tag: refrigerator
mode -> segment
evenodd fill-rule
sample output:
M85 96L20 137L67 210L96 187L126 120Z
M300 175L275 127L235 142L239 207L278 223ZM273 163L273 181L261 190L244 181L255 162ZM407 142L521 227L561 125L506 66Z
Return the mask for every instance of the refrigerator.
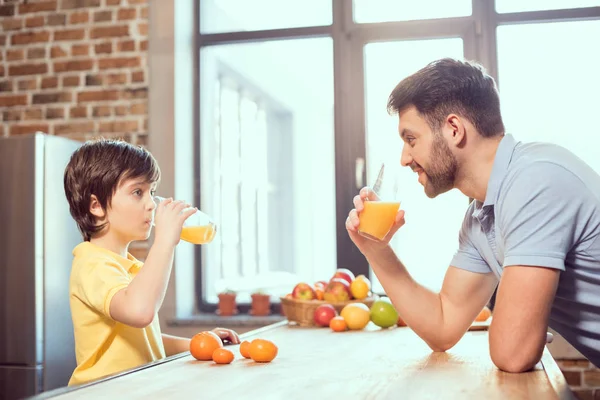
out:
M73 248L83 240L70 214L63 184L63 173L72 153L80 146L79 142L59 137L37 133L33 134L0 138L0 399L15 399L29 396L66 385L76 365L72 322L70 312L68 290Z

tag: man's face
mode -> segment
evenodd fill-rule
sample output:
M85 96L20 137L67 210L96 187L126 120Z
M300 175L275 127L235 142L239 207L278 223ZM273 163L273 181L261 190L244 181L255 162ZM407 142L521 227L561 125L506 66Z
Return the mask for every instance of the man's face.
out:
M424 118L422 118L414 107L410 107L400 113L399 118L399 133L404 143L402 152L401 165L410 167L413 171L418 173L418 180L424 187L425 192L428 197L432 198L453 188L457 170L457 161L440 132L433 132Z

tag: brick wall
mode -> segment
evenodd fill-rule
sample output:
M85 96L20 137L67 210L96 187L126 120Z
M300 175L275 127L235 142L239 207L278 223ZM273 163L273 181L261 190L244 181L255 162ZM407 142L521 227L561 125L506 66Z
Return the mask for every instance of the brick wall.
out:
M122 137L133 143L145 144L148 124L147 115L148 75L147 60L148 0L0 0L0 136L16 135L40 130L50 134L65 136L80 140L99 135L106 137Z
M577 398L584 400L600 400L600 369L596 368L588 361L584 359L570 360L559 360L557 362L565 377L567 382Z

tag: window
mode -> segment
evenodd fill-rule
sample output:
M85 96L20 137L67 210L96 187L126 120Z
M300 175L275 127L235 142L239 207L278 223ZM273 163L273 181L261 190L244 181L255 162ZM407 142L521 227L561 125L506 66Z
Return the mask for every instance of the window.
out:
M596 0L531 0L527 1L515 0L495 0L497 13L507 13L529 11L554 10L561 9L567 9L600 6L600 1Z
M456 0L452 1L442 0L422 0L418 2L407 0L354 0L354 20L358 23L372 23L396 21L425 20L423 19L444 18L459 17L471 15L471 0Z

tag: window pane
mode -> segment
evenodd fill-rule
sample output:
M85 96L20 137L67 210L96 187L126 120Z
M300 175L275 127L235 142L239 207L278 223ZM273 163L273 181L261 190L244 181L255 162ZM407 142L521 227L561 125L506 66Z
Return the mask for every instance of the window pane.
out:
M358 23L369 23L417 20L468 16L472 14L472 4L471 0L423 0L419 1L401 0L354 0L354 20Z
M600 0L530 0L526 1L518 0L496 0L496 11L499 13L506 13L528 11L555 10L560 9L579 8L596 6L600 5Z
M448 39L377 43L365 45L365 70L367 129L367 176L371 179L367 182L371 185L382 162L399 165L402 147L398 132L398 116L388 116L386 109L387 100L394 87L404 78L436 59L447 57L461 58L463 53L463 40L458 38ZM407 214L407 223L394 237L392 245L398 255L416 281L434 290L440 288L446 270L458 246L458 234L469 200L457 190L452 190L431 201L425 194L423 188L410 168L401 168L401 174L399 183L401 207ZM381 286L372 272L374 291L382 291Z
M253 290L262 289L276 296L287 294L298 281L311 282L331 276L336 266L334 129L333 124L333 47L331 38L319 38L217 46L201 49L201 138L202 166L201 177L202 209L214 218L219 230L214 241L203 248L203 296L210 302L216 302L216 295L223 289L237 290L240 302L246 301Z
M600 109L600 77L598 73L598 60L597 43L600 36L600 20L509 26L498 27L499 86L503 118L508 132L514 134L517 140L551 142L568 148L600 173L600 159L597 154L600 143L600 129L597 122L597 116Z
M293 2L277 0L201 0L200 5L200 33L218 33L227 32L261 30L329 25L332 23L332 0L306 0Z

